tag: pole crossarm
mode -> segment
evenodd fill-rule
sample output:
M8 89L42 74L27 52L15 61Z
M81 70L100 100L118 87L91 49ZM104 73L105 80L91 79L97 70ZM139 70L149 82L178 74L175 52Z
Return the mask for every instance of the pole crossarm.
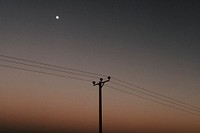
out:
M97 84L94 80L93 82L93 86L94 86L98 85L103 87L105 83L110 81L111 77L109 76L107 80L103 81L103 78L100 78L100 80Z

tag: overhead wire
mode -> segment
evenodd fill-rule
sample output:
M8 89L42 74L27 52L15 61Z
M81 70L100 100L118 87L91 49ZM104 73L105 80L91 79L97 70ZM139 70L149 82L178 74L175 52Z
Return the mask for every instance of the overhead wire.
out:
M18 58L10 56L4 55L1 54L0 57L3 57L11 59L17 60L19 61L13 61L5 59L0 59L0 60L13 63L18 64L35 67L45 69L51 70L59 72L62 72L70 74L74 74L79 76L83 76L93 78L100 78L98 77L97 76L106 76L106 75L89 72L83 71L81 70L68 68L55 65L40 62L24 59ZM122 83L133 86L134 87L138 88L142 90L148 91L149 92L153 94L149 94L145 92L140 91L130 87L123 85L122 84L111 81L111 83L115 84L128 89L133 90L142 94L144 94L151 97L159 99L163 101L168 102L172 104L174 104L181 107L192 110L198 112L200 112L198 107L185 103L178 100L167 97L155 92L149 90L129 83L118 79L113 77L111 78ZM10 66L3 64L0 65L1 66L8 67L18 69L40 73L47 74L55 76L59 76L62 77L76 79L91 82L90 80L86 80L81 78L75 78L73 77L56 74L49 73L47 72L43 72L35 70L33 70ZM38 65L35 65L19 62L20 61L27 62L36 64ZM43 66L37 66L40 65L45 65L45 67ZM50 68L49 66L54 67L54 68ZM70 71L64 71L66 70L72 70ZM181 103L186 105L182 105L179 103ZM64 70L59 70L61 69L66 69ZM58 69L54 69L56 68L60 68ZM188 107L189 105L191 106L189 107ZM151 95L154 94L156 95ZM168 101L171 100L173 101ZM180 102L178 103L175 102ZM96 76L94 76L95 74ZM188 106L186 106L187 104ZM71 72L72 71L74 72ZM79 72L81 73L78 73ZM191 108L192 107L194 108Z
M42 65L49 66L57 68L64 69L68 70L75 71L82 73L85 73L93 75L107 77L107 75L99 74L91 72L79 70L77 69L69 68L61 66L51 64L39 62L38 61L34 61L27 59L19 58L11 56L7 56L7 55L0 54L0 57L2 57L18 60L28 62Z
M62 75L51 73L40 71L29 69L27 69L19 67L12 66L1 64L0 65L0 66L9 68L21 70L31 72L43 74L54 76L65 78L73 79L78 80L89 82L91 82L91 81L86 79L74 77ZM178 108L174 106L161 102L155 100L142 96L126 91L110 86L106 85L108 87L112 89L113 89L129 94L139 97L143 99L145 99L149 101L150 101L163 105L176 109L182 111L192 114L200 116L200 114L195 113L184 109Z
M200 112L200 110L189 107L175 102L162 98L158 96L153 95L139 90L131 88L127 86L117 83L110 81L112 83L120 86L134 91L139 93L142 94L155 98L169 103L179 106L185 108L198 112Z
M18 58L12 56L2 55L1 53L0 57L5 57L11 59L19 60L21 61L25 61L30 63L34 63L47 66L52 66L53 68L46 67L42 66L41 68L41 66L37 66L35 65L22 63L14 61L7 60L3 59L0 59L1 60L14 63L30 66L46 69L62 72L67 73L83 76L94 78L101 78L98 76L103 76L105 77L106 75L94 73L92 72L88 72L76 69L68 68L55 65L44 63L36 61L34 61L26 59ZM114 77L112 77L112 79L128 85L135 87L153 94L157 96L155 97L162 97L162 99L166 98L168 102L169 100L177 102L180 104L181 104L192 107L193 108L198 109L198 113L200 108L200 107L197 107L188 103L187 103L177 100L176 99L165 96L156 92L154 92L152 91L139 86L126 82ZM122 85L118 83L112 82L112 83L120 85L124 87L132 90L140 92L138 90ZM64 69L66 70L62 70L54 69L54 68L57 68ZM76 72L64 71L67 70L76 71ZM92 74L94 76L88 75L88 74ZM78 72L82 72L80 73L76 73ZM85 73L86 73L86 74L82 74Z
M127 85L129 85L136 88L143 90L156 95L167 99L170 100L177 102L181 104L183 104L189 106L193 108L200 109L200 107L195 106L188 103L183 102L173 98L169 97L166 96L156 92L150 90L143 87L139 86L126 82L114 77L111 78L119 82L123 83ZM133 88L128 88L131 89Z
M200 117L200 114L192 112L193 111L189 111L181 108L176 107L172 105L167 104L162 102L157 101L153 99L148 98L143 96L132 93L118 88L107 85L104 85L107 87L121 92L131 95L144 99L158 104L172 108L177 110L184 111L184 112L192 114Z
M87 80L87 79L80 78L69 76L68 76L57 74L46 72L36 70L23 68L19 67L6 65L4 64L0 64L0 66L9 68L21 70L25 71L38 73L43 74L54 76L65 78L72 79L81 80L82 81L93 82L91 80Z
M14 59L22 61L26 61L27 62L39 64L47 66L50 66L62 69L65 69L78 72L90 74L92 74L90 75L89 75L75 73L73 72L68 72L66 73L77 74L81 76L86 76L94 78L100 78L99 76L107 77L106 75L90 72L85 71L76 69L69 68L61 66L54 65L46 63L38 62L39 61L34 61L26 59L19 58L11 56L7 56L7 55L0 54L1 57L5 57L7 58ZM119 79L112 76L112 80L115 80L120 82L134 87L148 92L159 96L170 100L178 102L182 104L184 104L188 106L190 106L194 108L200 109L200 107L197 107L188 103L182 102L173 98L169 97L166 96L156 92L154 92L148 89L146 89L143 87L138 86L124 81ZM51 68L51 70L60 71L60 72L64 72L65 71L59 70L55 69L57 70ZM96 75L97 77L94 76L90 76L93 75ZM49 69L48 67L47 69Z
M96 76L93 76L85 74L73 72L64 70L57 69L48 67L34 65L20 62L14 61L3 59L0 58L0 61L3 61L12 63L19 64L23 65L28 66L39 68L51 70L59 72L64 72L65 73L77 75L82 76L93 78L100 78Z

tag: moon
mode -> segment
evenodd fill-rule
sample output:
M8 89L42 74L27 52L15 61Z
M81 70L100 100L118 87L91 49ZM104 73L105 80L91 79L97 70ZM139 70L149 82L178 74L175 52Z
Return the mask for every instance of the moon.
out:
M58 20L60 18L57 14L56 19Z

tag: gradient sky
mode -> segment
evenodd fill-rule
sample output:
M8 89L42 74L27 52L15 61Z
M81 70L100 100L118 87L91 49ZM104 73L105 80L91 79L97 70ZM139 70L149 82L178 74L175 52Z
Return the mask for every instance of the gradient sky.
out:
M159 93L179 100L200 107L200 33L200 0L162 0L107 0L103 1L85 0L0 0L0 54L33 60L101 74L109 75L140 86ZM91 83L23 71L0 67L0 129L5 132L8 131L14 133L18 131L34 132L57 131L67 131L73 133L98 133L98 87L93 87ZM130 133L134 132L148 133L153 132L172 133L178 132L182 133L195 132L200 132L200 117L164 106L105 87L103 89L103 131L106 133ZM13 65L0 60L0 64L6 64ZM54 19L56 15L60 16L59 20ZM128 91L127 88L116 87Z

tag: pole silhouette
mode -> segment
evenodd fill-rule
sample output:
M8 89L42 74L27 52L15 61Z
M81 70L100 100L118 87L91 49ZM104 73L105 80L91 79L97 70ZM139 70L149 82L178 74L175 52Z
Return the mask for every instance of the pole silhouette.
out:
M100 80L97 84L94 80L93 82L93 86L94 86L98 85L99 87L99 133L102 133L102 87L103 87L105 83L110 81L111 77L108 77L108 79L104 81L103 82L103 78L100 78Z

